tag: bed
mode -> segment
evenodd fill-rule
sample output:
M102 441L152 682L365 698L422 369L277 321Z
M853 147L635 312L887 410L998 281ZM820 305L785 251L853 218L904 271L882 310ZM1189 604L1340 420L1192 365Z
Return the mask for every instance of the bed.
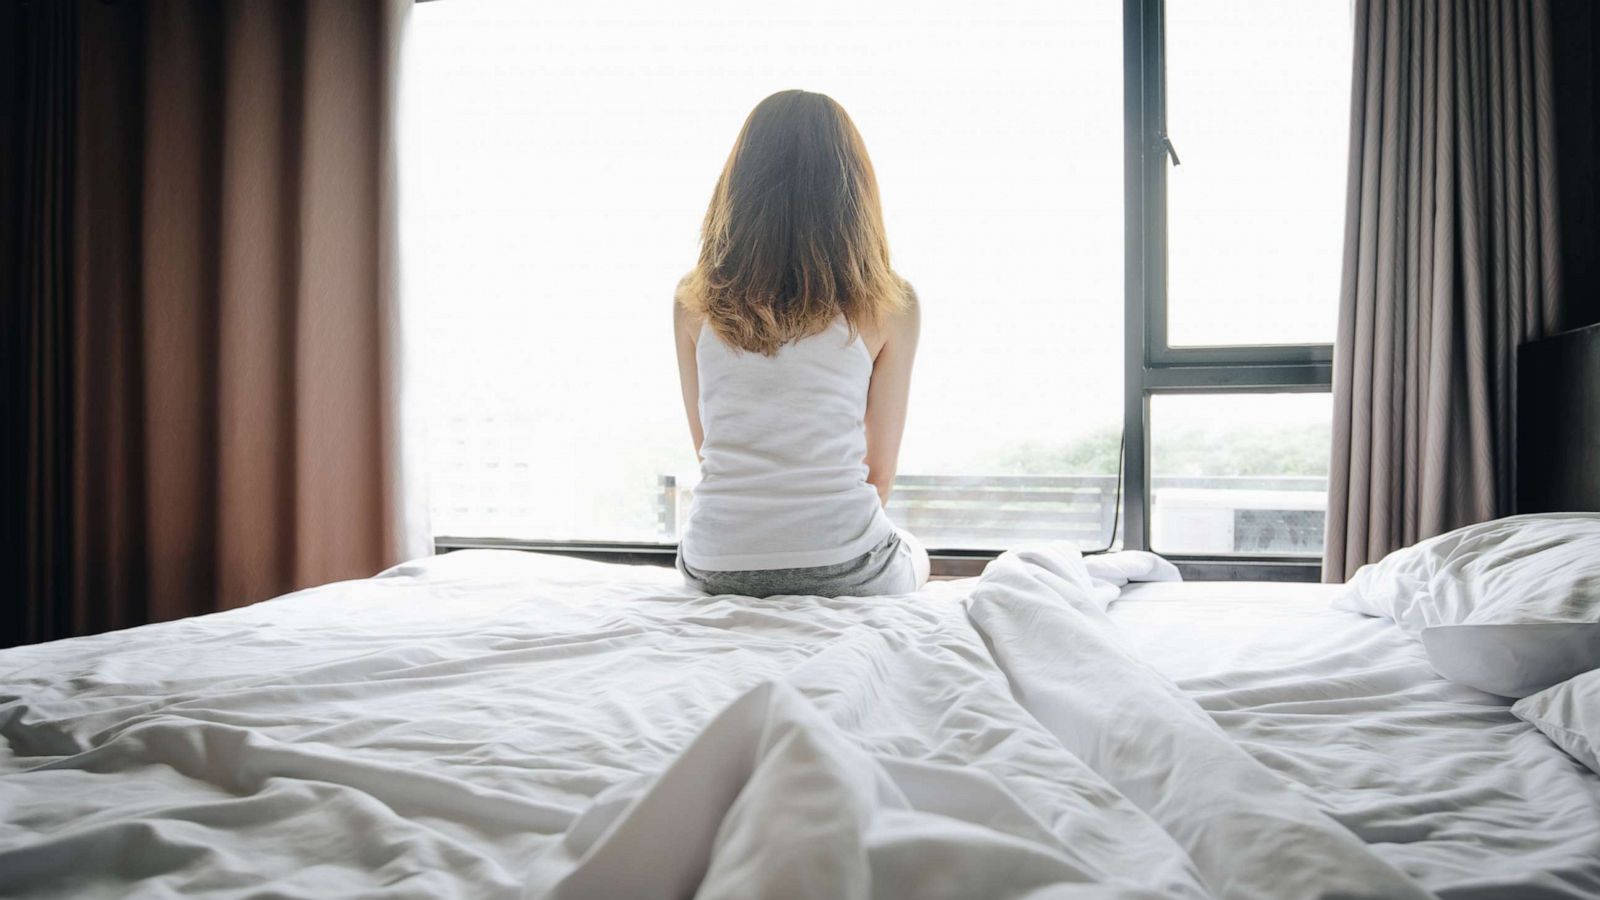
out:
M1600 777L1510 710L1510 700L1439 677L1420 641L1392 621L1333 608L1331 586L1171 582L1151 557L1090 557L1050 544L1004 553L977 578L936 583L910 596L840 599L707 597L684 588L674 570L501 550L462 550L215 615L0 651L0 895L39 897L921 897L1600 898ZM1600 416L1593 391L1569 378L1545 391L1525 377L1522 397L1582 437L1555 466L1528 451L1548 444L1531 425L1522 429L1522 502L1548 509L1600 503L1586 450ZM1530 372L1594 364L1592 332L1523 351Z
M1419 644L1389 622L1329 608L1335 586L1306 584L1188 583L1131 585L1110 611L1142 655L1169 677L1253 757L1294 784L1322 810L1352 830L1379 854L1444 897L1568 897L1600 894L1600 779L1509 712L1508 701L1436 676Z
M0 652L0 894L23 896L227 895L242 896L1274 896L1600 897L1600 780L1508 711L1505 700L1442 681L1394 624L1328 608L1325 586L1165 582L1107 588L1068 550L1047 548L1004 556L980 579L941 583L904 598L755 600L691 595L670 571L505 551L462 551L216 615Z

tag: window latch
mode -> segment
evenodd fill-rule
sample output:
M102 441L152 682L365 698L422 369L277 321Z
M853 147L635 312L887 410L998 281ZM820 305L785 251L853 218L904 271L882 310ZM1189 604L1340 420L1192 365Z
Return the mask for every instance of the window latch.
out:
M1167 133L1163 131L1158 135L1159 143L1158 150L1162 151L1170 157L1174 167L1181 165L1179 157Z

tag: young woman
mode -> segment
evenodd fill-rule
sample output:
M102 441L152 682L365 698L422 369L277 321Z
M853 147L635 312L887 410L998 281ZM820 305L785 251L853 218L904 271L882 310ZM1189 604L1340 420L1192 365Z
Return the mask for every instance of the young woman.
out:
M680 283L673 310L683 401L702 470L680 546L678 565L689 584L709 592L762 597L780 594L868 596L909 592L921 586L928 574L928 555L909 535L896 529L884 511L894 478L919 327L919 311L912 287L892 271L875 178L863 141L843 107L825 95L795 90L768 96L746 119L715 188L703 226L699 263Z

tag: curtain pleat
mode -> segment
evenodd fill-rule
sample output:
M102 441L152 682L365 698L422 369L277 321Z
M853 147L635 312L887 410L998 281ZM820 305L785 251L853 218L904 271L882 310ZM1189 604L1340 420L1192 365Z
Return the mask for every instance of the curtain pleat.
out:
M217 238L220 262L217 292L219 355L228 361L217 377L217 556L221 598L248 598L268 595L285 585L285 573L293 572L292 529L253 535L250 524L265 515L280 523L293 521L295 457L293 442L281 439L293 430L294 321L297 303L280 301L297 290L301 79L278 77L301 72L302 9L289 3L229 6L221 24L221 46L228 63L222 72L219 189L221 218Z
M6 142L26 151L27 191L6 200L21 222L8 245L25 265L16 286L29 402L7 415L21 427L4 442L27 466L9 485L22 495L7 529L24 540L4 643L44 640L243 605L311 584L372 574L409 551L399 517L396 405L399 370L394 265L393 71L407 3L200 3L171 0L114 4L81 0L26 7L24 118Z
M386 515L362 530L343 527L341 509L379 507L385 502L382 461L385 353L382 328L387 312L374 299L379 291L380 180L377 168L383 128L376 112L386 86L375 76L384 60L384 47L367 10L352 4L309 3L303 64L306 84L329 87L306 92L300 177L298 314L294 331L297 370L314 376L295 381L294 406L305 427L296 428L295 569L313 583L346 576L348 559L383 559Z
M144 64L142 39L143 21L137 8L124 4L80 5L78 138L73 165L76 188L71 313L77 343L70 357L74 363L73 428L63 447L72 455L73 538L67 576L72 592L72 616L58 625L56 634L132 626L147 620L137 602L146 592L145 482L142 467L144 377L143 309L129 299L139 296L142 262L140 219L142 187L129 173L138 173L142 160L143 85L138 75Z
M1360 566L1427 536L1511 512L1513 494L1514 352L1518 343L1556 329L1560 292L1548 0L1360 0L1355 4L1350 157L1344 268L1334 366L1334 427L1324 579L1342 582Z
M69 444L71 439L74 343L70 325L69 288L72 276L70 217L74 201L68 161L75 138L77 10L68 4L43 6L21 23L26 49L18 116L20 133L15 152L22 172L18 193L17 290L21 296L42 297L42 302L20 306L18 320L24 393L17 400L24 429L10 436L20 445L19 536L23 559L38 561L20 570L23 591L61 598L53 606L26 606L20 611L23 627L35 631L57 629L73 615L73 598L67 571L73 537L72 519L50 511L71 509Z

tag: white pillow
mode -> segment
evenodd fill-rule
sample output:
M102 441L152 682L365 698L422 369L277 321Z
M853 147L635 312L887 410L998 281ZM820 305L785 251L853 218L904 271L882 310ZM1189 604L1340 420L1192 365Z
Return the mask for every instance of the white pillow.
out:
M1534 725L1555 743L1590 769L1600 775L1600 667L1521 700L1512 706L1512 712L1520 718Z
M1464 527L1391 553L1381 561L1362 567L1334 600L1334 607L1390 618L1409 633L1421 639L1436 670L1449 679L1504 696L1522 697L1600 665L1600 513L1553 513L1515 516Z
M1600 623L1522 623L1518 624L1473 624L1449 626L1431 626L1423 629L1421 638L1433 669L1446 679L1505 697L1525 697L1600 665Z

